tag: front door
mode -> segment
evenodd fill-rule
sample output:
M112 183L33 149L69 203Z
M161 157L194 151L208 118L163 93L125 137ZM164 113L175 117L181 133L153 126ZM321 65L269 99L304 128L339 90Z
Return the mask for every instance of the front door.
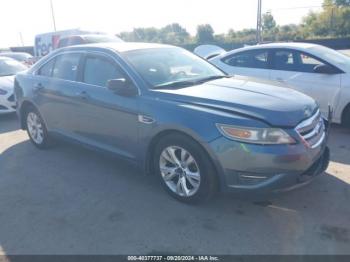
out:
M314 72L314 68L318 65L325 65L322 61L317 58L306 53L294 50L284 49L273 51L273 63L270 76L272 80L276 80L284 83L288 86L313 98L317 101L324 116L327 116L328 108L329 103L334 107L340 92L341 79L340 74L322 74Z
M128 78L121 67L112 59L106 56L98 54L86 54L81 71L80 88L81 92L77 99L76 103L80 105L74 113L74 117L76 124L75 135L82 141L131 159L135 158L137 152L138 136L138 114L139 96L130 97L117 95L106 87L108 80L122 78Z

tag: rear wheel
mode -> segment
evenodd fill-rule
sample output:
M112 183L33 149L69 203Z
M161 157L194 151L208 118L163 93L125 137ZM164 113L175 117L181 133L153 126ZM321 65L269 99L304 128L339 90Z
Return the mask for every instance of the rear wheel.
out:
M154 161L154 168L163 186L168 193L175 198L183 202L190 203L196 203L204 201L210 198L215 192L217 187L215 170L208 155L201 146L194 141L194 140L183 135L174 134L162 138L158 143L155 150Z
M41 149L44 149L50 146L50 138L43 120L39 113L34 107L31 107L26 110L25 117L26 129L29 137L32 143L37 147Z

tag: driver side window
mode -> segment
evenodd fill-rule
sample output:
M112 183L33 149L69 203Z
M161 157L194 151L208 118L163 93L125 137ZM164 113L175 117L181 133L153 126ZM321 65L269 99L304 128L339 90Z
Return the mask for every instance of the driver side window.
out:
M83 74L83 82L89 84L97 86L106 87L109 80L114 79L125 78L124 74L119 69L116 65L111 62L103 57L95 56L90 56L90 55L86 57L84 69Z
M303 53L300 52L299 54L300 58L300 62L301 66L300 66L303 71L303 72L314 73L314 69L316 66L320 66L325 65L324 63L320 61L315 58L314 58L307 54Z
M275 50L273 58L273 69L275 70L288 71L306 73L315 73L314 68L321 65L325 65L323 62L312 56L306 53L294 50Z

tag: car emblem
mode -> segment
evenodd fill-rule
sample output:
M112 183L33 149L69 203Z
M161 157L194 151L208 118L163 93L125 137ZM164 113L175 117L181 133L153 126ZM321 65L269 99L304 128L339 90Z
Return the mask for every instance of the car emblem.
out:
M305 117L310 117L312 113L312 109L309 107L305 107L304 112Z

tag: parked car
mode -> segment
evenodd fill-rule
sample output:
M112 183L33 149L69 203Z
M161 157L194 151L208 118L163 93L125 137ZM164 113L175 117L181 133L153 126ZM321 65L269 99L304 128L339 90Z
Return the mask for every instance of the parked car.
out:
M196 202L209 198L216 190L239 192L275 192L307 183L326 169L329 161L329 151L326 145L328 124L321 116L317 104L312 98L291 89L277 87L266 81L259 81L247 78L231 78L208 62L181 48L166 45L135 43L113 43L70 47L59 49L41 60L25 73L16 75L15 92L19 102L17 110L22 128L26 129L33 144L39 148L47 148L54 138L61 137L112 153L137 164L148 173L157 175L166 191L179 200L186 202Z
M11 113L16 111L16 105L14 93L14 75L19 72L27 69L27 67L15 60L7 57L0 57L0 114Z
M88 34L84 35L73 35L65 37L63 37L59 40L57 48L59 48L76 45L85 44L97 43L112 42L123 42L121 39L115 36L106 35L102 34Z
M350 127L350 57L333 50L320 45L301 43L275 43L247 47L234 50L210 59L210 62L217 66L229 74L235 74L268 79L281 82L285 84L289 87L313 97L319 103L322 114L327 114L329 104L334 108L334 116L333 121L336 123L342 123Z
M101 32L93 32L88 30L74 29L68 29L70 30L55 31L36 35L35 38L34 49L34 53L36 57L41 57L45 56L54 50L58 48L72 45L81 44L101 42L111 42L111 41L115 42L117 41L122 42L122 40L115 36L110 36L105 34ZM91 35L91 38L86 36Z
M0 56L4 57L8 57L13 59L17 61L22 63L27 66L31 66L33 63L32 61L33 57L32 55L24 52L2 52L1 51Z
M226 53L225 49L222 48L215 45L201 45L197 47L196 47L193 52L199 56L203 58L208 60L218 55Z

